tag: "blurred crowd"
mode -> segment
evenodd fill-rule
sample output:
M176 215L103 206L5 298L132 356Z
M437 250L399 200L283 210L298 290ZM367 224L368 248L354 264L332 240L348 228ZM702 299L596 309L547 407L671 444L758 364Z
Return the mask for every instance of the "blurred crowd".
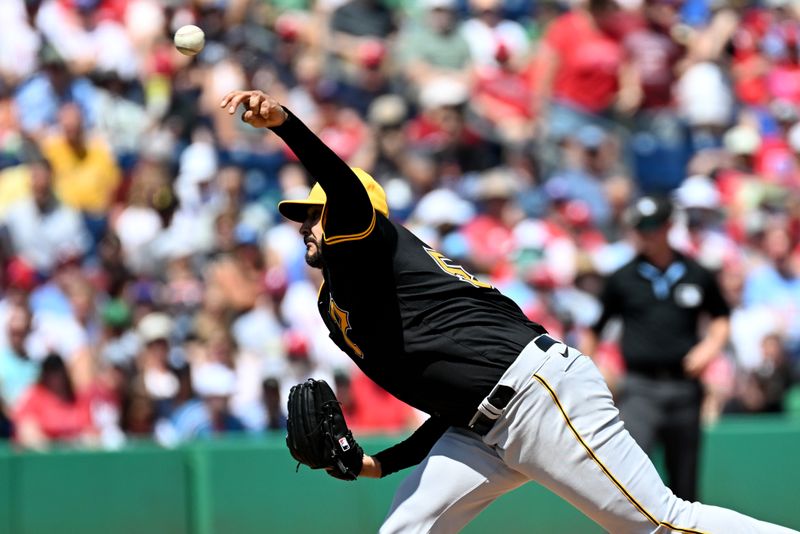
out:
M624 211L643 192L670 195L678 211L671 235L674 246L716 272L733 310L729 347L702 375L708 395L707 421L727 412L781 412L797 376L800 346L800 3L794 0L86 0L2 0L0 12L0 433L34 449L61 440L114 448L135 437L154 437L165 446L224 432L260 432L285 426L285 399L291 386L313 375L333 383L356 432L396 432L417 425L421 415L392 399L361 375L330 341L315 306L320 273L307 267L298 228L277 215L277 200L306 196L311 179L276 136L231 119L217 106L225 92L254 87L276 96L350 164L368 170L386 189L393 218L516 300L528 316L574 346L600 313L597 296L605 276L634 256ZM192 22L205 30L207 46L195 58L179 55L170 39L176 28ZM612 330L596 357L608 376L624 374Z

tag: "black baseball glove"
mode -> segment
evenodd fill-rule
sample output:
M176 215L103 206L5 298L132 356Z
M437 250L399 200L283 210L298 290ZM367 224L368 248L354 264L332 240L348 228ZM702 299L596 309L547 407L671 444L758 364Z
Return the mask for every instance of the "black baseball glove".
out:
M315 469L324 469L333 477L345 480L355 480L362 470L363 451L353 437L347 426L339 403L329 385L323 380L309 379L291 388L288 401L287 445L293 457L299 462Z

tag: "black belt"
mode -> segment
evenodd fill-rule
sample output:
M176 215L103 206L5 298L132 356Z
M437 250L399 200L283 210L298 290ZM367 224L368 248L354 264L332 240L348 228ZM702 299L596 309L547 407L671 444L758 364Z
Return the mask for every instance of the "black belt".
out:
M646 368L628 367L627 371L630 376L635 375L652 380L663 381L671 380L672 381L683 381L692 380L692 378L687 376L684 370L681 366L676 366L674 367L664 367Z
M481 436L486 435L493 426L516 392L513 388L503 385L497 385L493 389L489 396L481 403L483 407L495 417L491 417L480 410L476 410L475 414L468 425L469 429ZM534 339L535 345L545 353L550 347L560 342L545 334L543 334Z

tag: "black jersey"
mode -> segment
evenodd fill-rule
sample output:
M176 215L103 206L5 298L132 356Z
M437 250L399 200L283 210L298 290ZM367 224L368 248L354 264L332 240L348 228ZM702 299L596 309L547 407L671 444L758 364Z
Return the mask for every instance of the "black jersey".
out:
M318 299L319 310L334 342L373 380L394 396L433 416L407 441L379 454L384 475L419 461L448 425L466 426L479 404L526 345L545 329L527 319L515 303L375 210L366 189L353 170L315 136L303 123L290 113L288 121L272 130L285 141L327 194L322 217L324 236L321 245L324 281Z
M369 377L401 400L427 413L443 416L454 424L465 424L513 360L534 337L544 332L542 327L529 321L515 303L418 239L406 229L378 214L372 233L358 239L323 245L325 283L320 292L318 307L333 339Z

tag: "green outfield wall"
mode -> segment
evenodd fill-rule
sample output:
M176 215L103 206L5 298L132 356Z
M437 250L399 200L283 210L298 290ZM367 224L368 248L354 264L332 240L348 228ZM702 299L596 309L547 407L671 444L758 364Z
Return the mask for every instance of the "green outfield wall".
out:
M65 450L44 453L18 452L6 447L0 451L0 534L140 534L375 533L403 473L381 480L363 480L349 484L303 468L297 472L280 436L205 441L169 451L144 442L115 453ZM734 508L757 517L800 529L800 419L727 419L705 432L700 493L705 502ZM596 533L602 530L543 488L529 484L499 499L464 531L468 533ZM394 442L394 437L362 439L366 450L374 451Z

